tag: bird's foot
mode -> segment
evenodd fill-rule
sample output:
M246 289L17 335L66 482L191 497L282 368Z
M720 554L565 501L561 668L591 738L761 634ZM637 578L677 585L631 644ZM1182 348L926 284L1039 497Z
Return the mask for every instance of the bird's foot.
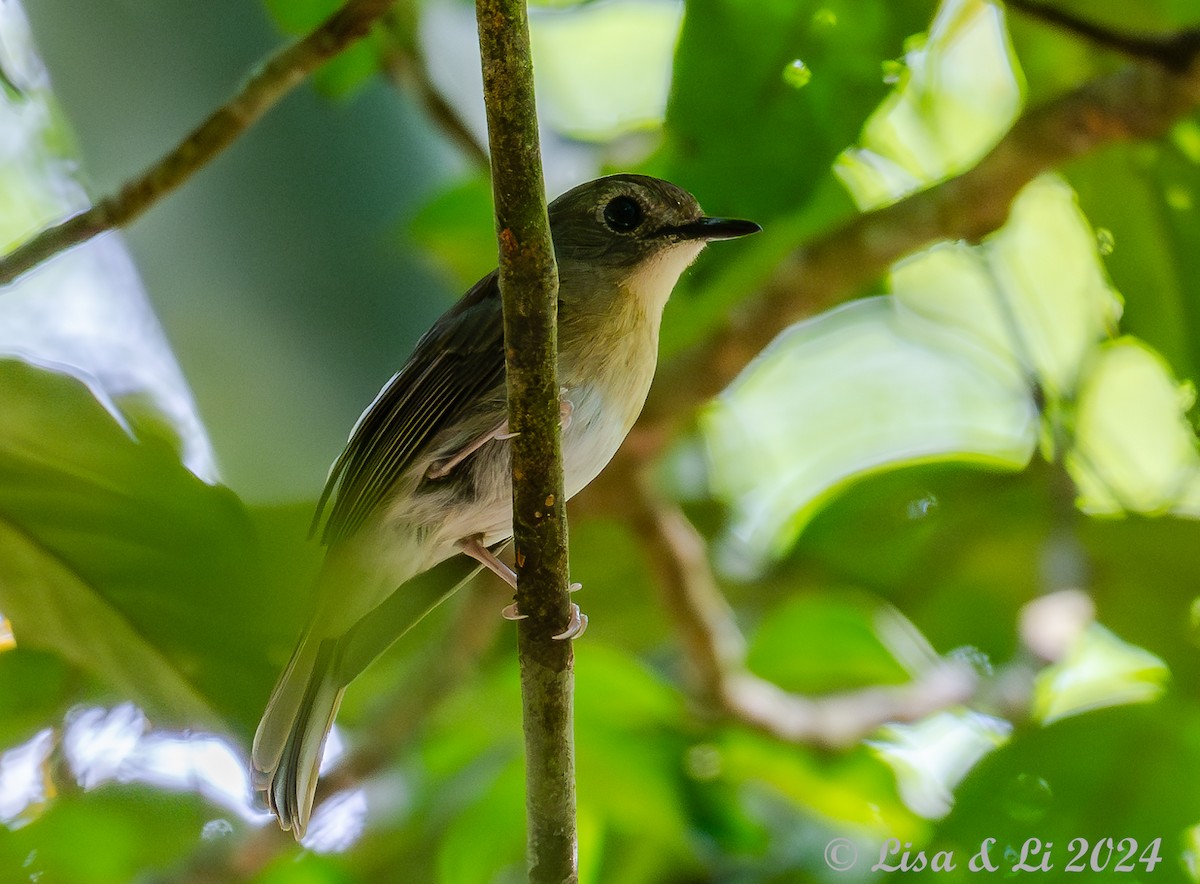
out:
M552 636L553 640L564 640L580 638L586 630L589 621L587 615L582 613L578 605L572 603L570 610L570 618L567 626L562 632ZM505 620L516 621L528 618L528 615L520 613L516 601L501 610L501 615ZM574 589L580 588L578 584L573 584Z
M570 619L566 629L562 632L553 636L552 639L557 640L571 640L576 639L582 636L586 629L588 624L588 619L587 615L582 613L578 605L573 603L570 610Z

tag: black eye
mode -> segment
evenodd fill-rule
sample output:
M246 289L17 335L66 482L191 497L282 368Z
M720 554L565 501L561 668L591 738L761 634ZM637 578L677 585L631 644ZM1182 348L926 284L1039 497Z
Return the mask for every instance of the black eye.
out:
M644 213L640 204L633 197L622 195L612 199L604 208L604 218L609 227L614 231L625 232L631 231L640 225L644 218Z

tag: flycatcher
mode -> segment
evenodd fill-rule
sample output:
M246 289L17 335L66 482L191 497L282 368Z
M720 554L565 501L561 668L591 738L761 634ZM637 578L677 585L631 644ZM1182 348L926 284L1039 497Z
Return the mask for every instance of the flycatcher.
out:
M415 576L460 552L474 558L515 587L515 576L491 551L512 535L511 472L501 302L495 270L475 285L422 337L405 365L385 386L354 426L347 445L332 467L314 519L328 548L317 586L315 613L272 693L252 746L255 781L284 828L301 838L309 821L323 748L346 686L336 670L340 644L354 625ZM667 181L626 173L591 181L564 193L549 205L549 219L559 275L558 335L565 492L569 499L587 485L612 458L642 410L656 367L661 312L676 282L709 241L741 237L761 230L754 222L705 217L693 196ZM396 632L402 634L445 595L410 598L412 615ZM585 623L576 609L563 640L577 636Z

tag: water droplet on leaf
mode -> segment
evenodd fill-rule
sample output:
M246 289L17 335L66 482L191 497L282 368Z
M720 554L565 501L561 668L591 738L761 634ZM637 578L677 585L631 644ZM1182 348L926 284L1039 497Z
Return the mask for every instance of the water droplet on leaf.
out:
M812 17L812 23L814 27L831 28L837 25L837 13L827 7L822 7L815 11Z
M1004 789L1003 805L1009 816L1020 823L1033 823L1043 818L1053 803L1053 795L1049 785L1045 779L1028 773L1022 773L1013 778Z
M784 82L796 89L802 88L809 83L812 77L812 71L801 59L796 59L785 66L783 73Z
M978 675L985 678L993 675L994 668L988 655L979 648L972 646L962 646L951 651L948 655L950 659L960 661L972 667Z
M929 516L938 508L939 504L938 498L933 494L928 492L918 498L909 501L906 508L906 515L909 520L917 520L925 518Z
M901 83L907 71L907 67L903 62L893 59L889 59L882 62L882 76L884 84L895 85Z
M208 821L203 827L201 834L202 840L209 841L218 840L233 833L233 828L230 822L223 818L219 818Z
M1115 247L1115 238L1111 230L1104 228L1098 228L1096 231L1097 246L1099 251L1102 256L1106 256L1111 255Z

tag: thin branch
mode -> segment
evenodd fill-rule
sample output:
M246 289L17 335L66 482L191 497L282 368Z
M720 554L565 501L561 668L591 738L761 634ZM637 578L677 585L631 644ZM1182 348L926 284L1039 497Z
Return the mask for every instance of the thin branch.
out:
M473 165L481 169L488 169L489 155L461 116L432 81L417 31L417 12L413 0L403 0L384 19L382 23L388 34L388 49L383 58L383 72L394 84L408 89L418 97L428 115Z
M557 272L550 233L541 162L526 4L524 0L476 0L499 247L499 285L503 301L507 381L513 476L513 529L518 570L517 605L526 618L518 626L525 742L529 880L535 884L577 881L572 691L573 687L573 653L570 641L551 638L567 628L571 605L567 590L567 546L557 371Z
M629 496L629 517L679 632L701 696L724 715L785 741L835 748L850 746L885 723L911 721L970 699L979 681L966 663L948 662L935 665L907 685L874 687L816 698L793 695L747 670L745 641L710 569L705 542L678 507L655 494L647 484L630 475L637 492Z
M87 210L43 231L0 260L0 286L5 285L59 252L82 243L103 232L130 223L164 196L180 186L230 144L321 64L367 34L372 26L390 7L395 0L350 0L310 34L271 56L236 95L186 136L176 147L135 178L125 183L118 192L100 200Z
M1173 33L1144 35L1119 31L1074 16L1070 13L1057 7L1028 0L1005 0L1006 6L1052 25L1068 33L1080 36L1097 45L1120 53L1132 59L1161 64L1176 73L1185 73L1200 49L1200 29L1193 28Z
M701 345L662 366L640 424L657 439L669 438L670 425L725 388L749 361L783 330L800 319L847 300L901 258L940 240L978 240L1003 225L1016 194L1039 174L1121 141L1158 137L1200 105L1200 49L1195 48L1182 73L1173 73L1169 63L1136 65L1092 81L1024 114L985 158L967 172L883 208L862 215L798 248L777 267L759 295L749 300Z

